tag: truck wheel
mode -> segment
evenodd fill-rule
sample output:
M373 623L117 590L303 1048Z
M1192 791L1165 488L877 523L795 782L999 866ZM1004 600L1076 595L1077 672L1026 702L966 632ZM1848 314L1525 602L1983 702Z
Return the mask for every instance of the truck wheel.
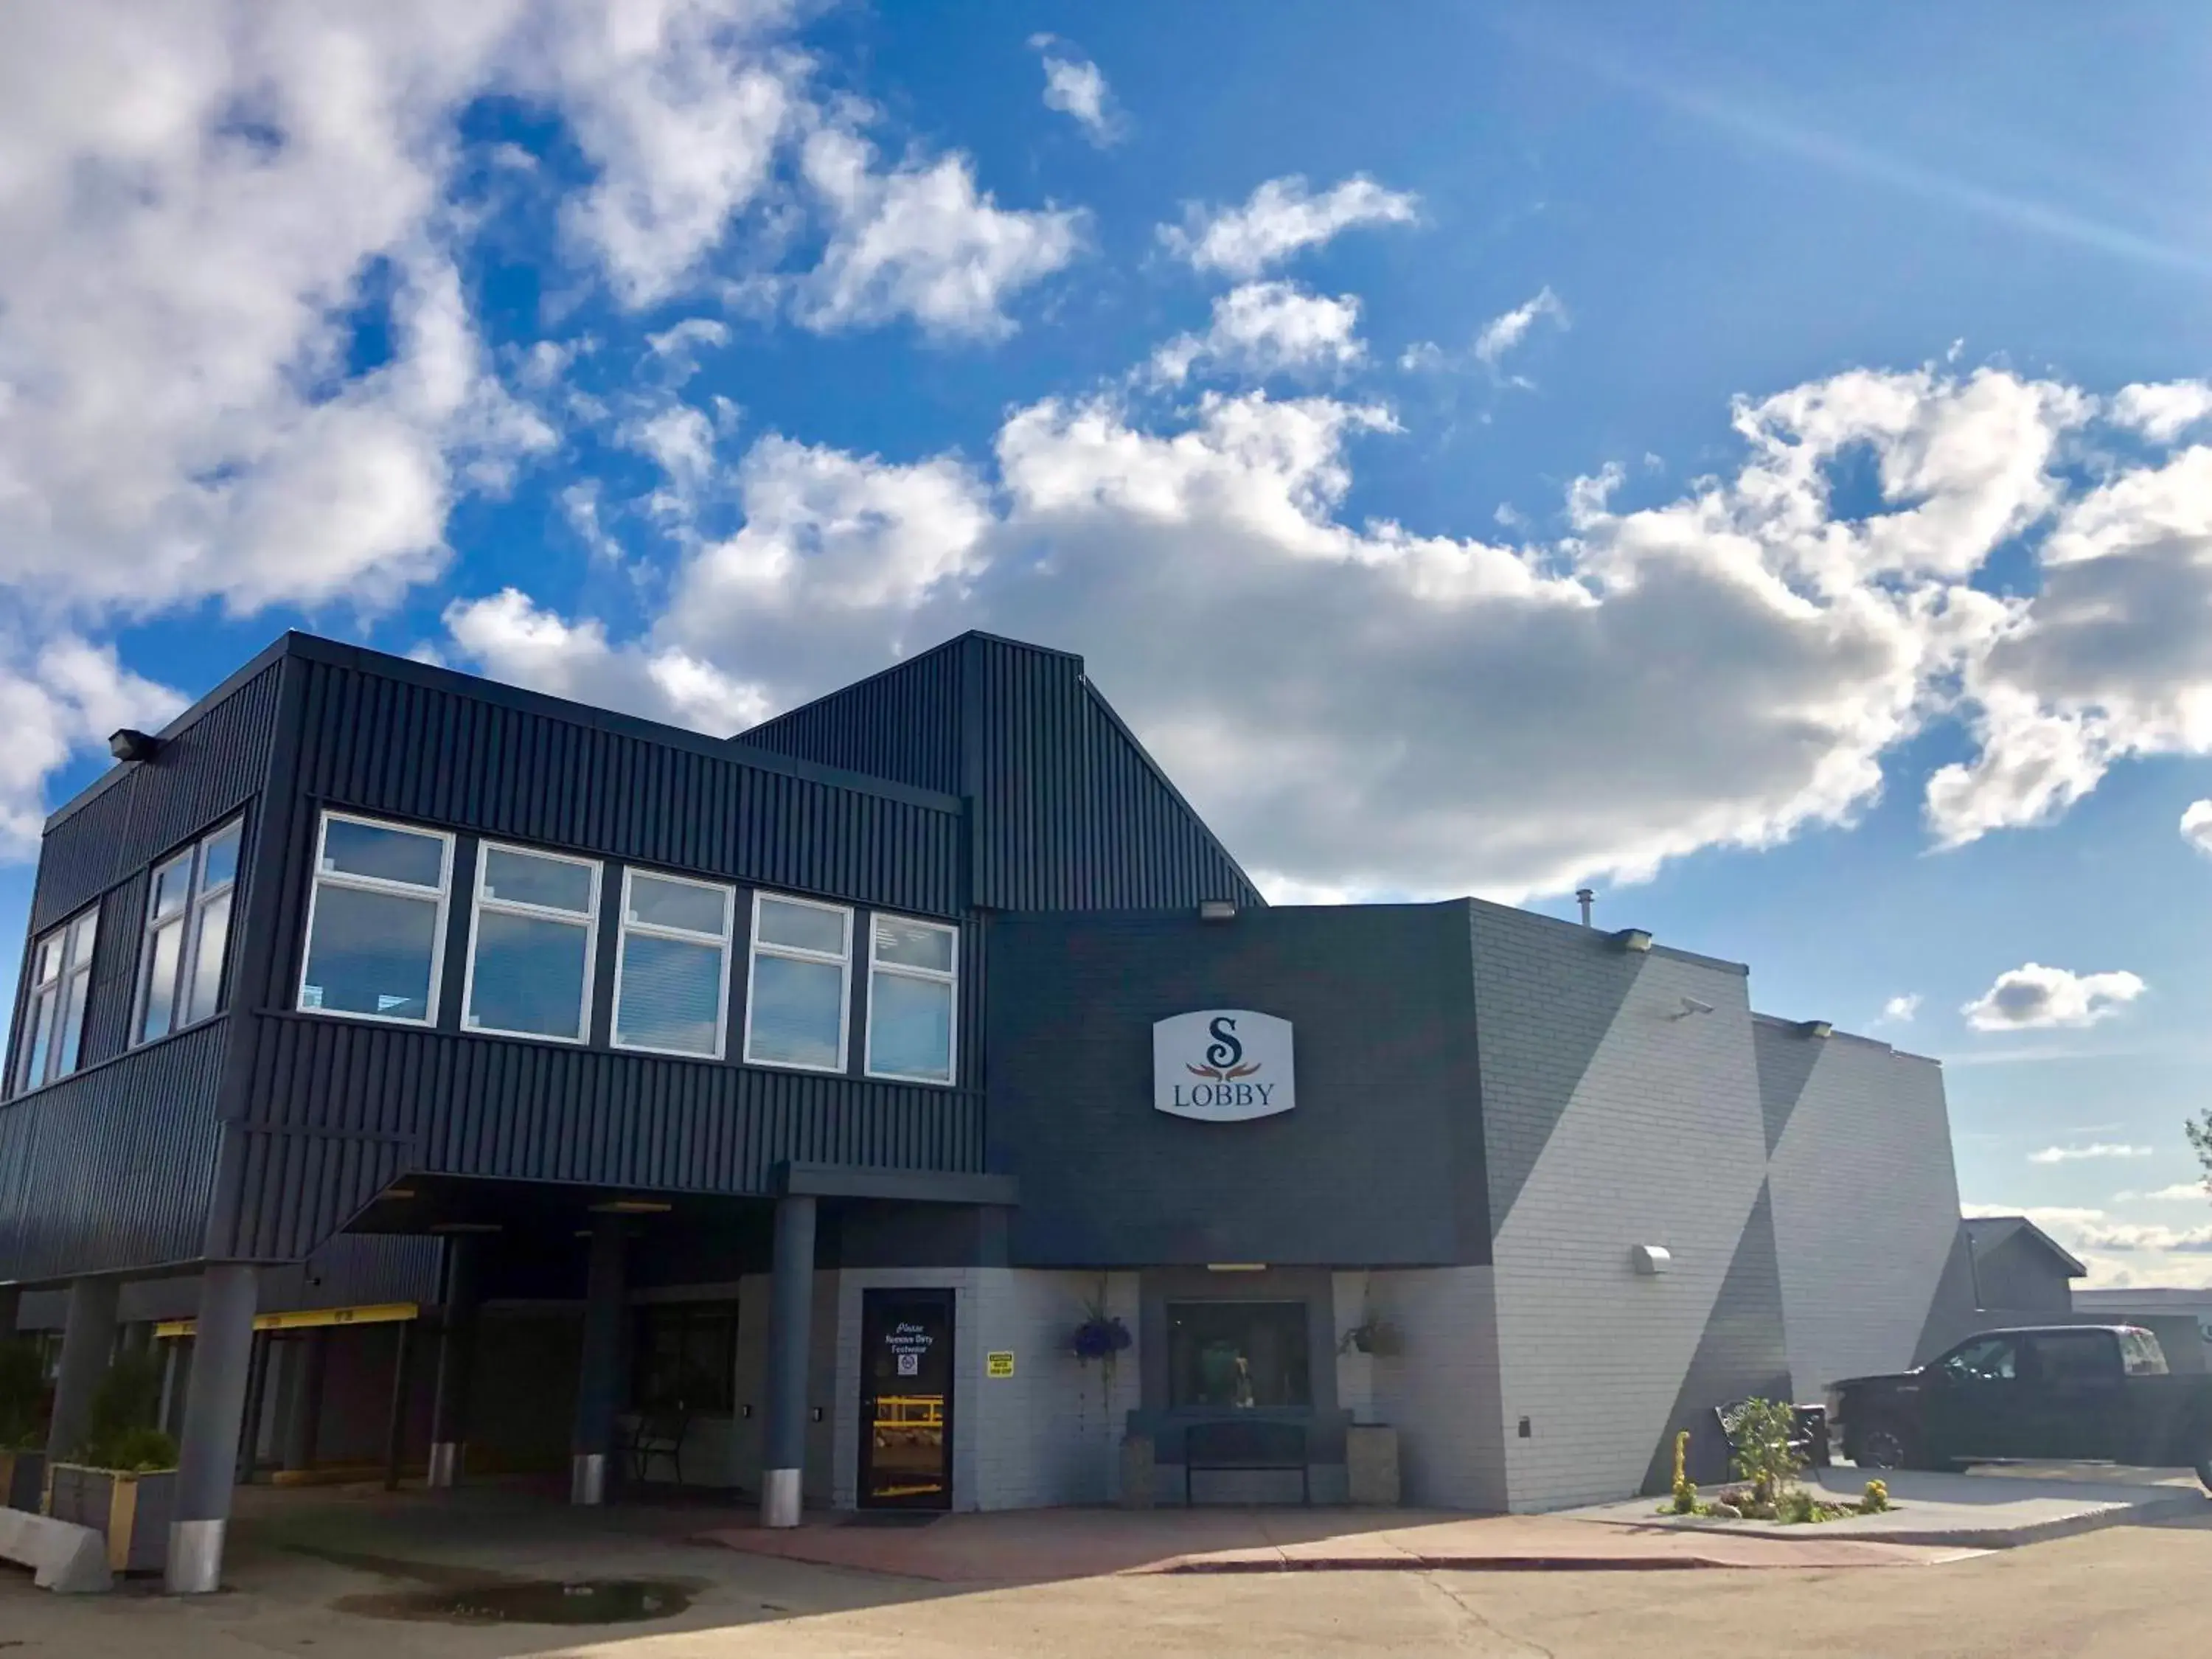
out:
M1853 1461L1861 1468L1889 1470L1905 1469L1911 1466L1911 1448L1905 1431L1892 1421L1878 1419L1866 1425L1853 1438L1856 1443Z
M2212 1421L2197 1424L2188 1437L2186 1443L2193 1449L2195 1455L2193 1465L2194 1471L2209 1492L2212 1492Z

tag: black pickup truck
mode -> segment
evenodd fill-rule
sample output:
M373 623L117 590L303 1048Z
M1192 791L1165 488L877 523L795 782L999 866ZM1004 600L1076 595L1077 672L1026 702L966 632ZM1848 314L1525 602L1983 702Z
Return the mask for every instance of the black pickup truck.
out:
M2191 1466L2212 1490L2212 1375L2173 1375L2155 1335L2134 1326L2066 1325L1993 1330L1973 1335L1920 1368L1902 1374L1850 1378L1830 1385L1829 1419L1841 1426L1844 1456L1864 1468L1952 1469L1973 1462L2095 1461L2159 1468Z

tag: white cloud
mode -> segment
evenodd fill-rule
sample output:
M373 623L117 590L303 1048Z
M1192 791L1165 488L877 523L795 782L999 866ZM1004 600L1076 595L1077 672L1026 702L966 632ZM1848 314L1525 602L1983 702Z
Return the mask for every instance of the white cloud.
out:
M112 732L125 726L157 730L186 704L181 694L125 670L112 648L64 634L16 658L0 655L0 727L8 736L0 747L0 857L34 856L46 813L42 793L45 779L79 749L101 742Z
M2114 1201L2191 1202L2199 1204L2212 1202L2212 1188L2201 1180L2179 1182L2145 1193L2126 1192L2116 1194Z
M573 623L537 606L516 589L509 588L480 599L451 603L442 618L457 648L492 678L558 696L618 709L723 736L742 730L773 712L761 691L678 649L610 646L603 623L591 618Z
M799 316L808 327L828 331L910 316L931 336L1002 337L1014 329L1001 307L1010 296L1071 263L1080 248L1083 216L1075 211L1001 210L990 192L978 192L968 158L956 155L879 172L872 146L848 129L827 125L807 137L803 156L803 173L828 208L835 228L819 266L805 284Z
M1063 55L1066 44L1048 34L1032 36L1030 45L1042 53L1045 77L1044 106L1073 118L1093 143L1103 148L1117 141L1126 131L1126 118L1115 104L1103 73L1095 64L1083 58Z
M1241 208L1188 208L1184 225L1160 227L1161 241L1200 271L1218 271L1239 279L1249 278L1304 249L1322 245L1344 230L1363 225L1412 223L1418 218L1419 199L1410 193L1392 191L1358 173L1316 197L1303 177L1291 175L1263 182Z
M1502 358L1518 346L1539 319L1548 319L1563 331L1571 325L1565 307L1547 284L1529 300L1490 320L1478 334L1474 349L1477 360L1494 372Z
M2133 384L2123 388L2112 400L2110 417L2115 424L2137 432L2155 443L2173 442L2184 431L2212 415L2212 385L2200 380L2157 384Z
M2197 849L2212 857L2212 799L2195 800L2185 809L2179 825L2180 834Z
M1962 1009L1971 1026L1982 1032L2088 1027L2116 1015L2148 988L2139 975L2124 970L2083 975L2031 962L1999 975L1988 991Z
M1346 368L1361 361L1365 349L1356 334L1360 307L1356 296L1346 295L1334 298L1312 294L1287 281L1267 281L1243 284L1213 300L1211 324L1205 335L1184 334L1158 349L1151 362L1152 378L1164 383L1180 383L1200 364L1254 377L1317 368Z
M1922 1000L1919 994L1902 994L1886 1000L1879 1018L1881 1023L1910 1024L1915 1018Z
M2069 1162L2152 1157L2154 1148L2124 1144L2099 1142L2079 1146L2048 1146L2028 1155L2028 1163L2042 1165L2054 1165Z

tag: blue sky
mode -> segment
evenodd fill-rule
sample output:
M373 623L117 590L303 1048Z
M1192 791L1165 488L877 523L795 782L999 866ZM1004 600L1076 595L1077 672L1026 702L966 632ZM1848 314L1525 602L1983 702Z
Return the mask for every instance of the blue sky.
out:
M2203 380L2212 273L2198 132L2212 21L2183 4L2101 16L2057 3L1784 13L1765 6L1405 5L1388 20L1327 4L788 6L753 0L334 6L284 17L208 0L165 8L33 3L0 18L0 705L20 738L0 769L0 925L21 929L40 814L98 774L104 732L179 707L286 626L301 626L713 730L730 730L973 625L1084 651L1097 679L1256 874L1290 899L1493 895L1565 913L1587 880L1607 921L1751 964L1758 1006L1866 1031L1945 1060L1966 1200L2033 1211L2116 1282L2212 1278L2212 1228L2181 1132L2212 1055L2200 937L2212 795L2212 392Z

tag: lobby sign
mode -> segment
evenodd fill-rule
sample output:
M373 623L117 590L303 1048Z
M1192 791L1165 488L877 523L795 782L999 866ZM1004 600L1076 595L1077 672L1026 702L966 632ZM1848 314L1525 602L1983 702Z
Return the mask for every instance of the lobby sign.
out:
M1291 1110L1296 1104L1291 1022L1245 1009L1194 1011L1158 1021L1153 1027L1154 1106L1161 1112L1202 1121L1228 1122L1250 1120Z

